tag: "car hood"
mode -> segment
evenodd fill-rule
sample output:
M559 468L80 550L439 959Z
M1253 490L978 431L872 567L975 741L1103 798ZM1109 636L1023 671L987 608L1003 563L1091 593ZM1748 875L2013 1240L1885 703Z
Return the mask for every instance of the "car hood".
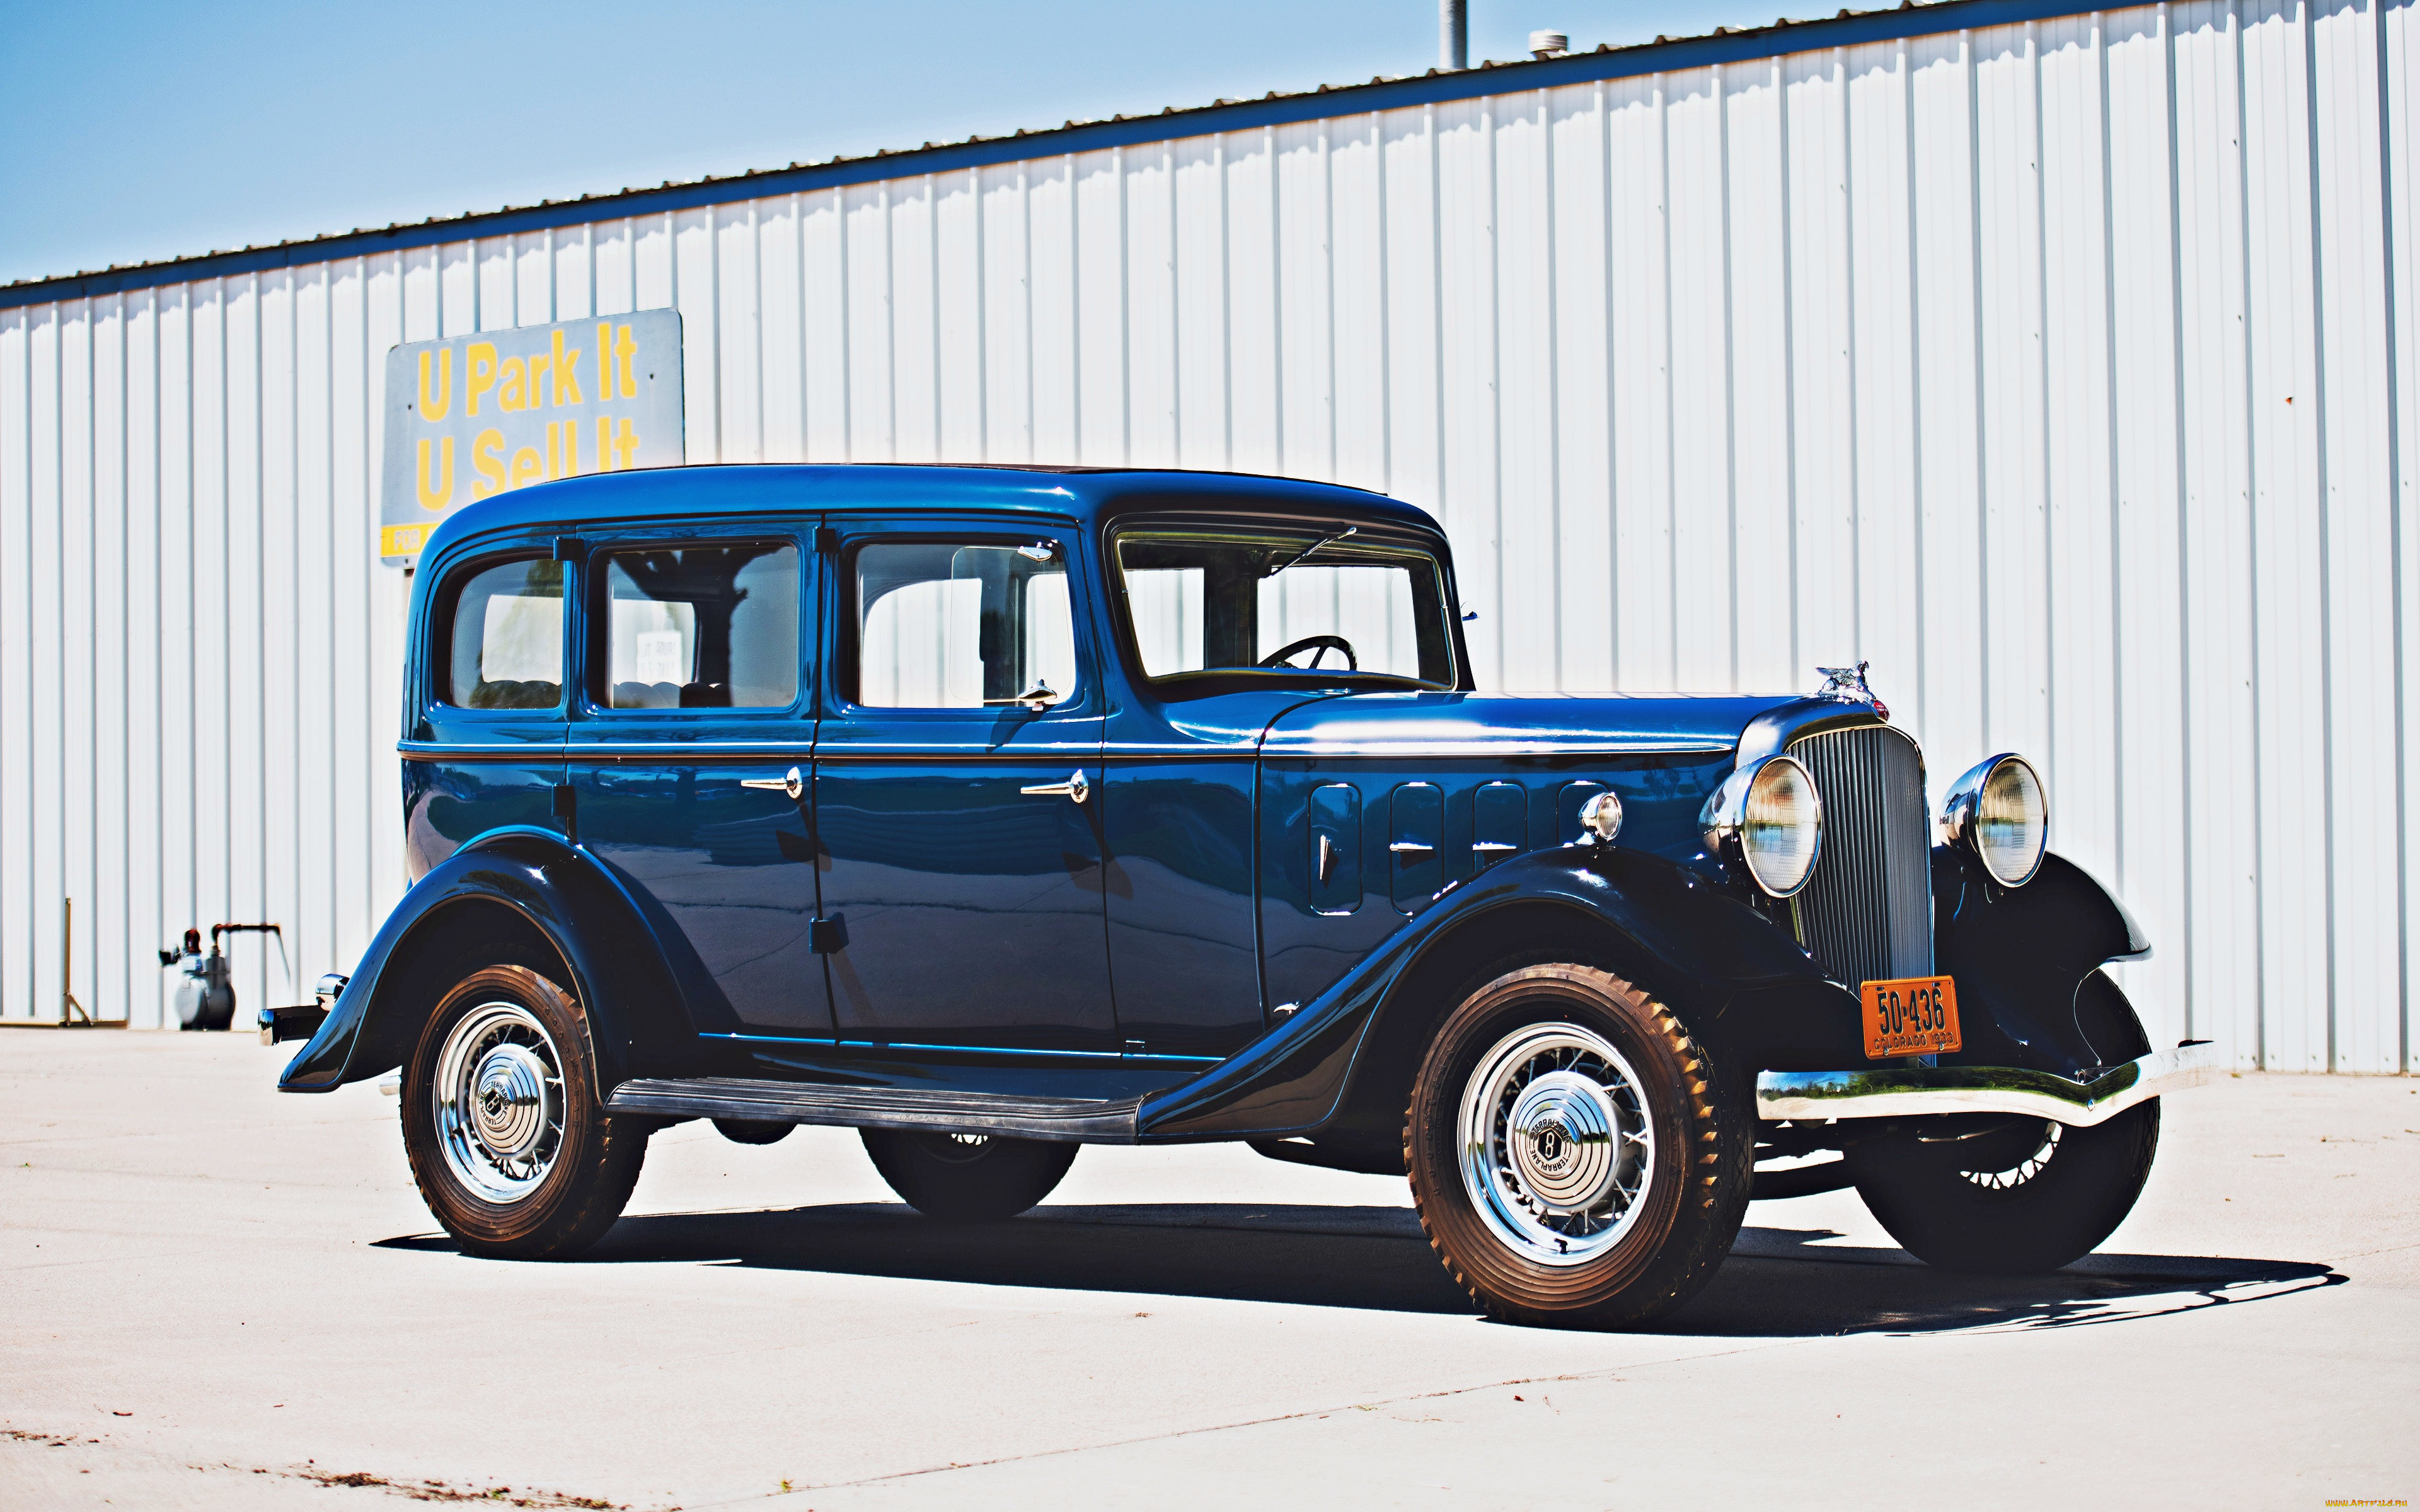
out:
M1373 692L1335 696L1295 707L1270 723L1262 748L1267 756L1391 755L1471 757L1607 753L1708 753L1733 749L1749 722L1767 710L1793 702L1794 695L1600 695Z

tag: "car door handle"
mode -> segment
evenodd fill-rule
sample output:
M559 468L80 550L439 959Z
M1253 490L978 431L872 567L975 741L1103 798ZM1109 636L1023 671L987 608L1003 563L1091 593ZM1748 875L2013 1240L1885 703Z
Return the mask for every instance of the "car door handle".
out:
M1063 795L1079 805L1085 802L1089 795L1090 785L1083 772L1078 768L1063 782L1020 787L1021 794L1032 795Z
M1326 884L1331 880L1337 856L1337 848L1331 837L1325 832L1320 832L1317 837L1316 878L1319 883Z
M1471 848L1474 852L1487 854L1508 854L1520 850L1519 846L1512 843L1480 841L1474 843Z
M800 770L794 766L781 779L741 779L741 788L784 792L794 801L801 796L805 788Z
M1435 847L1427 843L1404 841L1390 843L1388 849L1391 853L1409 856L1434 855Z

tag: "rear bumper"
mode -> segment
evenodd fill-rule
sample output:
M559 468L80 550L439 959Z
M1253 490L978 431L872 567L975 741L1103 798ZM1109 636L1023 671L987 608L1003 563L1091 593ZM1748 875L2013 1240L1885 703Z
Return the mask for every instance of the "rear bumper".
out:
M315 1035L329 1016L326 1003L309 1005L263 1008L256 1013L261 1043L271 1045L292 1041L307 1041Z
M1914 1117L1947 1114L1998 1113L2042 1118L2071 1126L2093 1126L2146 1101L2209 1082L2219 1069L2217 1046L2210 1041L2190 1041L2111 1069L2086 1082L2019 1068L1982 1067L1888 1068L1818 1072L1767 1072L1759 1076L1756 1089L1760 1119L1818 1121L1845 1119Z

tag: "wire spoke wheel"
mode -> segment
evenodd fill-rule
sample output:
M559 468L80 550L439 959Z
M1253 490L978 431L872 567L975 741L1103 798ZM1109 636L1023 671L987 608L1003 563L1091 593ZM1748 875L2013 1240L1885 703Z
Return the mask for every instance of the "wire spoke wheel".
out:
M512 1002L493 1001L473 1006L456 1022L439 1054L430 1089L440 1149L450 1173L481 1199L503 1207L524 1200L543 1183L562 1148L566 1112L561 1057L552 1039L527 1008Z
M1480 1307L1500 1319L1561 1327L1631 1327L1685 1304L1722 1262L1744 1211L1753 1161L1753 1119L1743 1111L1739 1077L1723 1073L1672 1009L1640 987L1593 964L1552 961L1528 965L1516 955L1475 966L1454 988L1413 1079L1403 1135L1405 1166L1424 1231L1442 1264Z
M1654 1173L1654 1138L1637 1074L1606 1039L1571 1024L1537 1024L1513 1030L1482 1056L1466 1084L1458 1118L1462 1177L1471 1203L1496 1238L1525 1259L1548 1266L1582 1265L1621 1242L1635 1220Z
M2062 1267L2094 1249L2123 1221L2141 1191L2156 1151L2160 1107L2157 1099L2126 1110L2099 1125L2071 1126L2050 1121L2013 1126L1973 1139L1930 1139L1914 1131L1854 1144L1845 1156L1856 1191L1877 1220L1909 1253L1937 1268L1980 1273L2038 1273Z
M1063 1179L1080 1147L1072 1144L942 1131L871 1129L861 1131L861 1141L882 1178L902 1198L926 1215L953 1222L993 1222L1011 1218L1039 1203Z
M564 1257L582 1250L609 1229L636 1184L653 1121L608 1117L601 1107L585 1014L567 987L517 963L481 967L464 974L435 1006L407 1063L399 1119L413 1176L435 1218L471 1253L532 1259Z
M2038 1143L2032 1150L2014 1163L1995 1169L1978 1170L1960 1167L1958 1175L1967 1182L1986 1192L2009 1192L2040 1175L2057 1152L2064 1126L2055 1121L2044 1120Z

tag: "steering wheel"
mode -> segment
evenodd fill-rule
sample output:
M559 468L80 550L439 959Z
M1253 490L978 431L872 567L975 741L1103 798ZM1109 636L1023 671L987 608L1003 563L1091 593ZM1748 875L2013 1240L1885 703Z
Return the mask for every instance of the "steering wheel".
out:
M1342 652L1346 656L1347 670L1357 671L1357 658L1350 642L1342 637L1331 634L1315 634L1300 638L1280 648L1262 659L1258 665L1264 668L1273 668L1286 663L1286 658L1305 650L1317 650L1308 667L1295 670L1317 670L1326 651L1331 648Z

